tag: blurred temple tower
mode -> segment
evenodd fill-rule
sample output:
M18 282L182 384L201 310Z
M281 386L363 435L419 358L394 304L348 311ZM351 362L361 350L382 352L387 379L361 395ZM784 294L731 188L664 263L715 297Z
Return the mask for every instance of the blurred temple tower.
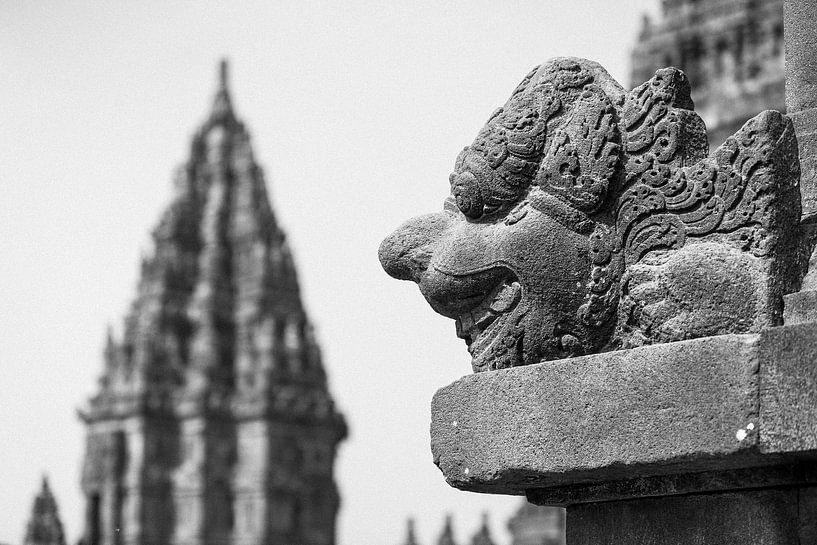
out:
M438 538L436 545L457 545L454 537L452 523L452 518L450 514L446 514L445 521L443 529Z
M506 525L512 536L511 545L564 545L566 540L565 531L565 509L558 507L549 507L537 506L524 501Z
M657 68L674 66L683 70L690 80L695 108L707 125L711 148L716 147L743 125L749 118L766 109L786 111L783 27L783 0L661 0L661 16L655 23L645 16L639 38L631 57L631 86L636 86L650 79Z
M488 522L488 514L483 512L481 526L473 536L470 542L470 545L496 545L496 544L492 537Z
M407 521L406 535L405 539L401 545L418 545L416 538L415 531L415 522L413 518L409 518Z
M334 545L335 521L340 501L332 473L338 445L347 433L346 426L330 395L320 352L301 301L293 258L269 202L261 170L254 160L248 132L234 114L227 86L227 66L222 62L219 83L211 113L193 138L188 161L179 169L174 182L175 196L153 232L155 252L142 261L137 294L124 323L123 338L117 339L109 332L99 390L80 415L87 427L87 447L82 475L82 488L86 498L83 545L265 544Z
M50 489L47 478L43 477L41 489L34 501L30 518L26 528L26 532L23 545L65 545L65 538L62 524L59 515L56 500Z

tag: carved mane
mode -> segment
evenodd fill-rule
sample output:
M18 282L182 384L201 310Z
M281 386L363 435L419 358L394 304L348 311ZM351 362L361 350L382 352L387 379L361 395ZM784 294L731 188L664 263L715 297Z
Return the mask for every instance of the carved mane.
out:
M627 93L599 64L582 59L556 58L532 70L457 158L446 211L410 220L381 244L380 261L391 276L415 281L434 310L457 320L458 333L468 344L474 370L494 369L608 350L729 333L749 333L782 323L782 296L797 287L802 275L798 149L791 120L772 110L757 115L710 156L704 123L694 111L688 79L676 68L659 69L650 80Z
M529 197L542 210L554 210L552 196L578 213L580 221L572 220L577 229L588 229L584 217L593 222L590 244L592 267L585 304L579 309L579 321L597 331L596 340L606 337L614 321L616 328L609 347L627 347L727 332L743 332L781 323L780 299L797 275L773 274L790 265L783 256L793 253L800 214L799 169L797 146L791 121L777 111L765 111L749 121L709 157L705 125L693 109L688 80L679 69L663 68L655 76L622 97L615 92L609 97L592 78L584 82L580 98L574 101L562 124L553 132ZM645 284L660 282L671 252L689 247L688 254L713 253L713 246L692 246L705 243L718 244L724 252L733 249L757 259L740 262L763 277L764 297L774 307L751 320L736 320L736 324L710 323L687 324L670 332L660 328L683 312L683 304L659 317L649 313L650 306L673 297L658 285L645 298ZM574 62L598 74L599 67L588 61L560 59L553 63L564 68ZM564 211L553 215L563 220ZM609 90L606 72L601 72ZM724 274L732 273L724 263Z
M578 311L577 322L587 329L575 333L584 351L630 346L729 332L743 332L781 323L779 300L791 287L772 273L783 266L780 255L792 252L800 211L799 178L796 143L792 123L778 112L768 111L756 116L709 157L705 124L695 112L688 80L680 69L660 68L651 79L626 94L599 64L581 59L561 58L549 61L526 76L503 109L496 111L470 149L486 155L485 179L499 180L483 189L471 216L477 218L522 198L570 228L589 234L592 269L585 302ZM647 283L661 283L667 268L668 252L690 247L687 254L714 250L711 246L691 247L704 242L723 246L757 258L740 263L764 277L762 298L774 308L747 321L725 312L719 323L688 324L669 333L661 327L684 310L650 314L652 299L672 299L667 287L656 285L646 298ZM733 326L723 322L735 318Z

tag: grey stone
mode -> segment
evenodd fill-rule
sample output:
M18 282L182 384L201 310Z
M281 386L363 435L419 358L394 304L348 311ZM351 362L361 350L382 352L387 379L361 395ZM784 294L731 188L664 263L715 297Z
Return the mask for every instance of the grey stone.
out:
M797 112L817 107L817 58L814 54L817 49L817 35L814 31L814 23L817 18L817 3L807 0L786 0L784 6L786 73L786 100L788 111Z
M817 487L804 487L800 489L798 498L799 502L799 517L800 521L799 528L799 540L800 545L810 544L809 545L817 544Z
M720 336L548 362L519 368L467 376L438 391L432 403L431 445L434 458L450 485L469 491L511 494L572 484L598 484L637 478L766 466L783 463L792 456L813 456L817 448L817 342L817 323L769 329L759 334Z
M788 325L793 325L817 321L817 291L813 290L805 290L800 292L795 293L784 296L784 322Z
M787 109L794 122L799 145L799 153L802 160L802 180L803 212L804 218L811 218L817 215L817 162L817 106L817 35L813 31L814 22L817 17L817 3L799 0L786 0L784 6L786 65L786 101Z
M811 456L789 463L782 462L779 457L769 456L766 460L776 465L756 466L733 469L721 469L709 471L627 478L622 480L569 484L528 489L525 494L528 501L536 505L551 506L564 506L591 503L629 500L634 498L661 497L753 489L788 488L809 484L817 484L817 465Z
M569 508L567 514L567 541L572 545L646 545L650 544L673 545L704 544L731 545L761 544L766 545L802 545L809 542L799 541L801 519L798 507L798 489L788 489L675 497L642 499L624 502L596 503Z
M771 329L763 332L759 345L760 371L760 424L759 429L761 450L767 453L817 450L817 324L812 323Z
M802 272L797 150L792 123L778 112L765 112L754 118L709 157L704 125L692 109L689 84L682 72L671 68L659 70L649 81L627 93L598 64L582 59L558 58L533 69L458 158L443 211L410 220L382 242L379 255L385 271L397 278L415 281L434 310L456 320L457 335L467 342L474 371L493 370L636 346L731 333L753 333L782 323L782 296L798 287Z

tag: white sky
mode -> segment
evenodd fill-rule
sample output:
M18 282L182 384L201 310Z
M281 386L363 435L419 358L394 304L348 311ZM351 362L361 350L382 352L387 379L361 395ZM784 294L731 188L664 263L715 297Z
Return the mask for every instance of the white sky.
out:
M338 532L340 545L399 544L407 515L416 516L421 543L432 545L441 527L444 512L453 512L457 538L464 543L477 528L481 511L489 511L495 539L507 544L506 520L520 500L463 493L449 488L432 462L428 434L430 400L436 389L470 372L469 357L450 320L434 315L413 284L391 280L381 271L376 257L379 241L409 216L440 209L455 156L532 67L557 54L597 59L624 85L628 85L628 56L644 10L654 8L652 0L602 0L395 2L220 2L112 2L24 1L0 3L0 224L0 542L19 543L43 471L50 476L71 544L79 537L82 508L78 479L85 435L75 411L95 389L106 324L119 328L135 290L138 259L170 194L172 170L186 159L191 134L209 110L219 57L229 57L234 104L251 131L257 158L265 168L273 205L293 247L306 304L321 340L333 395L350 423L351 437L342 447L335 472L343 495Z

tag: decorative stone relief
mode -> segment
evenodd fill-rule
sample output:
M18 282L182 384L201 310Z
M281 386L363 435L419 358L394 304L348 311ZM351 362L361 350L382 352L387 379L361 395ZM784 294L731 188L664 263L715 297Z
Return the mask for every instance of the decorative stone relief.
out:
M729 333L747 333L781 323L781 296L795 288L802 274L798 254L800 203L797 145L791 122L778 112L766 111L754 118L709 156L705 126L693 109L688 79L675 68L659 69L649 81L626 93L595 61L558 57L532 70L457 159L443 211L411 219L381 243L379 255L384 269L394 278L413 280L434 310L455 320L457 335L467 343L475 372L617 349Z

